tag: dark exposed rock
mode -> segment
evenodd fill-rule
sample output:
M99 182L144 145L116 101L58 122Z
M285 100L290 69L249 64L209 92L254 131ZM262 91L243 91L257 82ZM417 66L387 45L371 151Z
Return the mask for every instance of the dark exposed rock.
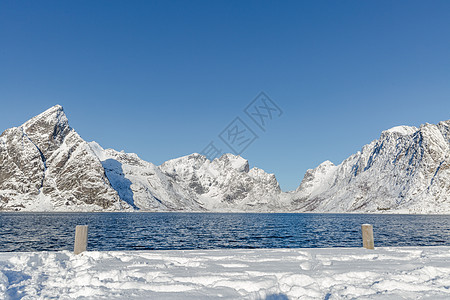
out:
M22 126L6 130L0 137L0 196L5 199L9 199L6 206L1 207L5 210L9 207L16 209L46 210L51 209L66 209L66 199L73 199L77 204L79 210L116 209L127 208L127 204L122 202L116 192L110 185L100 161L95 156L86 142L68 125L68 121L61 106L57 105L26 122Z

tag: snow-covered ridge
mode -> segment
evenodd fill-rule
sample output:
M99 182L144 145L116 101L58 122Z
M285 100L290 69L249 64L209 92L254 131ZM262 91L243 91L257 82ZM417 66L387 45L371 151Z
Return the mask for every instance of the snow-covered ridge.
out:
M410 135L415 133L418 129L418 128L411 126L396 126L382 132L385 133L397 133L401 135Z
M0 137L0 210L31 211L89 211L112 210L179 211L269 211L281 206L277 198L281 192L274 176L256 168L249 170L248 161L238 156L227 154L211 162L200 154L194 154L168 161L160 166L142 160L134 153L119 152L113 149L104 149L96 142L87 143L70 127L63 109L60 105L56 105L26 122L22 126L6 130Z
M419 128L403 126L384 131L380 138L363 147L361 151L351 156L339 165L323 164L313 170L308 171L299 188L293 197L298 209L303 211L326 212L378 212L401 213L450 213L450 157L449 120L435 125L426 123Z
M51 211L87 211L126 210L130 209L129 205L122 201L115 190L111 187L100 162L93 154L87 143L69 126L67 118L61 106L56 105L18 127L9 129L2 133L1 138L4 142L0 146L0 210Z
M399 126L383 131L379 139L373 141L338 165L326 161L314 169L308 170L297 190L286 193L282 192L275 176L255 167L250 170L248 161L238 155L226 154L212 161L197 153L167 161L158 166L141 159L137 154L103 148L96 142L87 143L69 125L68 120L61 106L57 105L17 127L5 130L0 137L0 210L51 211L99 211L108 210L258 212L335 212L450 213L450 120L441 122L437 125L425 124L419 127Z

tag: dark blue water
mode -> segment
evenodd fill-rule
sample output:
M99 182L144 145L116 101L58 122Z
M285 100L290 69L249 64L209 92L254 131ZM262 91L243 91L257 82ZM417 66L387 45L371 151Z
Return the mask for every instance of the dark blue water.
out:
M0 213L0 251L22 251L73 250L75 225L89 225L88 250L95 250L211 249L228 248L269 248L362 247L360 227L364 222L374 225L375 246L427 246L450 245L450 216L396 215L315 214L217 214L195 213L16 213Z

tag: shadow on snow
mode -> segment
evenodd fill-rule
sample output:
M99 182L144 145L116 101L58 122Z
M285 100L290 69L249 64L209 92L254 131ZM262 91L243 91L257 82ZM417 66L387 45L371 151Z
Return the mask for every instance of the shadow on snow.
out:
M118 192L119 196L122 200L126 202L135 209L139 208L134 204L133 193L131 186L132 182L124 176L122 164L118 161L114 159L108 159L102 162L106 175L111 184L112 187Z

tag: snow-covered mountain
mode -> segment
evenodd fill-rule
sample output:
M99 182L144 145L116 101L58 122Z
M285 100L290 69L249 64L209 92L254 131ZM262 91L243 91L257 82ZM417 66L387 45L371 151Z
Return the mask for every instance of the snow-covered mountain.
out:
M207 211L275 211L282 210L285 205L280 196L281 190L277 181L274 175L266 173L263 170L256 168L249 169L249 165L248 161L239 156L229 154L225 154L221 157L210 161L205 157L199 154L193 154L187 156L165 162L160 167L161 171L180 185L184 189L193 192L197 200Z
M20 126L6 130L0 137L0 210L33 211L187 211L272 212L393 212L416 213L450 213L450 121L442 122L437 125L425 124L419 128L404 126L396 127L383 132L380 138L363 147L361 151L349 157L337 166L327 160L315 169L307 171L298 189L287 193L282 192L274 175L257 168L250 169L248 161L239 156L228 154L211 161L199 154L193 154L168 161L158 166L140 159L136 154L104 149L95 142L87 143L71 128L61 106L57 105Z
M199 154L194 154L168 161L159 166L142 160L136 155L103 148L95 142L90 142L90 147L101 162L112 187L117 191L121 199L138 209L156 211L265 211L280 210L282 206L279 198L281 191L275 176L256 168L249 169L248 161L238 156L227 154L211 162L206 157Z
M0 210L19 210L42 211L55 210L59 211L124 210L131 209L129 205L120 199L116 191L112 188L101 164L88 144L71 128L61 106L57 105L28 121L19 127L8 129L0 135Z
M89 145L101 163L112 187L117 191L121 199L125 201L136 209L155 211L200 211L204 210L201 204L196 201L193 192L184 189L175 181L163 173L158 166L140 159L136 154L121 152L111 149L104 150L100 145L92 141Z
M349 157L337 166L328 161L324 162L315 169L307 171L299 188L292 195L293 209L301 211L326 212L368 212L439 213L450 213L450 120L435 125L431 124L423 124L420 128L404 126L395 127L382 133L380 138L363 147L361 151Z
M142 210L151 211L270 211L283 208L279 196L281 192L275 176L256 168L249 170L248 162L241 157L227 154L211 162L199 153L168 161L160 166L144 161L136 155L103 148L95 142L87 143L68 125L68 121L61 106L57 105L32 119L19 127L6 130L0 137L0 210L54 211Z

